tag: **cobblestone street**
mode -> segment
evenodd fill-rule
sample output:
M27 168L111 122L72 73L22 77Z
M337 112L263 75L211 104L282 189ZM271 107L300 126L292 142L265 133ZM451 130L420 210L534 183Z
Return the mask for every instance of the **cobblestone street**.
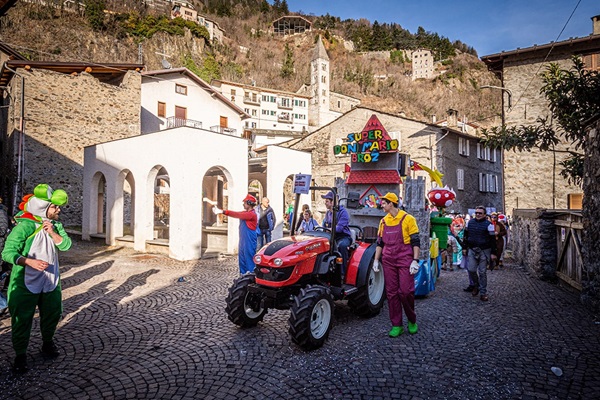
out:
M336 303L334 326L326 346L307 353L292 344L287 332L288 311L271 310L257 328L241 329L229 322L224 311L227 289L237 274L237 259L178 262L159 255L139 254L127 249L113 249L75 240L73 252L61 253L64 313L55 338L61 354L56 360L44 360L39 351L41 340L36 318L28 353L29 372L21 377L13 376L9 318L0 319L0 398L7 399L280 399L585 399L597 399L600 392L600 323L580 306L576 293L538 279L513 265L488 273L489 303L462 291L468 282L466 272L443 272L434 293L416 302L419 334L388 338L389 322L386 305L381 315L371 319L356 318L343 301ZM555 376L550 367L561 367L563 376Z

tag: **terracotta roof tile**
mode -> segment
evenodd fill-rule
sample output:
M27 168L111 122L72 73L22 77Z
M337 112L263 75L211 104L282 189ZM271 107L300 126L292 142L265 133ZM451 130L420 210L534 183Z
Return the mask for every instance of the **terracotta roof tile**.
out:
M398 170L371 170L369 171L351 171L347 179L346 184L398 184L402 183Z

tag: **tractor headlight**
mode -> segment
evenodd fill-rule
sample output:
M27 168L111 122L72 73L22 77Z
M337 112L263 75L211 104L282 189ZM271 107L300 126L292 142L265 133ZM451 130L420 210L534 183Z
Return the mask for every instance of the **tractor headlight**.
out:
M277 258L273 260L273 264L278 267L282 265L283 264L283 260L281 258Z
M254 259L255 264L259 264L262 262L262 258L261 255L256 255L255 254Z

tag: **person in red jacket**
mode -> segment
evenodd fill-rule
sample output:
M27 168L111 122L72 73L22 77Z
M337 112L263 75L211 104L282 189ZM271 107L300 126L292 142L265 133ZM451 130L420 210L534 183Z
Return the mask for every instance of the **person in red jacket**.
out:
M216 215L221 214L231 217L240 219L239 232L239 244L238 255L240 274L253 273L255 266L253 258L255 254L257 245L257 236L258 216L254 208L257 203L257 199L253 196L249 194L243 199L243 205L244 211L240 211L222 210L213 206L213 211Z

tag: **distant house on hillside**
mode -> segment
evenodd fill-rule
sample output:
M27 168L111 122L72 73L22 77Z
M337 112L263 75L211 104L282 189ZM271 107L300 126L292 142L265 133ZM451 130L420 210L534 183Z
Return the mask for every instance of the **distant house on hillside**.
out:
M312 22L300 16L292 15L287 15L279 18L273 21L269 29L270 32L276 35L289 35L307 32L312 30Z
M139 64L46 62L15 59L4 62L0 71L0 84L2 99L0 110L0 168L3 172L0 182L0 191L8 205L13 205L13 213L24 194L31 192L37 183L47 183L54 188L63 188L69 193L69 202L61 216L66 225L80 225L82 209L83 148L97 142L139 135L140 86L141 82L140 72L144 66Z
M192 4L184 1L174 1L171 10L171 18L176 18L180 17L184 19L189 21L198 22L198 16L197 12Z
M550 63L557 63L561 68L570 69L573 65L571 59L573 55L581 56L587 68L596 70L600 69L600 15L592 18L593 24L593 33L587 37L576 38L493 54L480 57L502 82L503 91L502 118L505 124L510 127L535 124L538 118L551 116L547 101L539 94L543 83L538 72L543 72ZM510 213L513 208L570 208L568 198L576 198L581 192L580 188L569 184L559 173L560 163L564 160L570 145L567 141L556 146L555 152L542 152L538 151L524 152L506 151L505 175L506 183L506 211ZM508 96L513 96L511 105Z
M212 41L216 41L222 44L225 32L219 25L216 21L214 21L203 15L198 14L197 21L198 24L205 27L208 30L210 39Z
M419 49L412 52L411 60L412 62L412 80L421 79L430 79L433 77L435 68L434 65L434 59L431 50L425 49Z

